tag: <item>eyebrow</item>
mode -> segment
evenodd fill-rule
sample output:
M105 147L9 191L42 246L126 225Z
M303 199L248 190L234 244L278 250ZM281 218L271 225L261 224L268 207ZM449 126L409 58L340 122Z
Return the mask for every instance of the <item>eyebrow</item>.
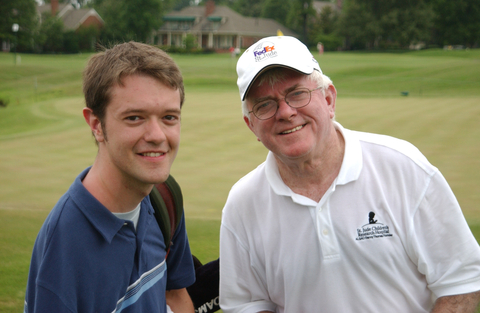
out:
M137 109L128 109L120 113L122 114L120 115L124 116L132 114L140 114L145 113L149 110ZM163 112L166 113L172 113L181 114L181 110L180 108L176 109L176 108L174 109L168 109Z
M294 85L289 88L288 87L285 91L285 95L294 90L298 89L300 86L300 84L298 83ZM304 88L306 88L305 86Z

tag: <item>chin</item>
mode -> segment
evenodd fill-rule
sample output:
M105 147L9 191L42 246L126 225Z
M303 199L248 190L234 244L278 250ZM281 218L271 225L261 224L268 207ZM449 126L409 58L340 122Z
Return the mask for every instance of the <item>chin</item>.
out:
M166 175L158 176L154 178L156 179L152 179L152 184L159 184L165 182L169 176L168 172Z
M143 184L150 185L159 184L165 182L169 175L169 172L165 172L163 173L154 173L156 174L151 173L139 179Z
M311 152L312 149L310 149L303 147L292 147L289 149L284 150L280 153L286 157L293 158L300 158L307 155Z

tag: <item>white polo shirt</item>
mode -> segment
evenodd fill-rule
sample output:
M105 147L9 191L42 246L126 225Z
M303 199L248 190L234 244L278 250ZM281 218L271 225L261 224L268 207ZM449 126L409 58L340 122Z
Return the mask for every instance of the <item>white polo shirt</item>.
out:
M220 303L224 312L257 312L263 310L292 313L311 312L333 313L366 312L429 312L435 299L441 296L467 293L480 290L480 249L466 222L456 199L441 173L412 145L407 142L387 136L350 131L335 123L345 138L346 147L342 167L336 180L318 203L306 197L294 193L281 179L273 156L270 152L266 161L235 184L230 192L223 212L220 239Z

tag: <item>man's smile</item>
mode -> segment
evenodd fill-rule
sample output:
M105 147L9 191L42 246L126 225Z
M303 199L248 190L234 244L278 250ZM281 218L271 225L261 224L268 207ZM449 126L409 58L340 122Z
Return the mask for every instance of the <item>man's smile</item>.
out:
M282 136L284 134L289 134L297 131L303 128L306 125L302 125L298 126L292 129L281 132Z
M166 153L154 152L149 152L145 153L140 153L140 155L147 157L158 157L165 154Z

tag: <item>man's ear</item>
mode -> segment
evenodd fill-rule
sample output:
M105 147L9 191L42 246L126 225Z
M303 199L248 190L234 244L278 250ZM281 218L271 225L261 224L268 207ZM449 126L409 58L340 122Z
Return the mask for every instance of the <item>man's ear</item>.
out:
M251 120L248 117L244 116L244 120L247 125L252 132L256 135L253 128L253 124ZM261 141L258 137L257 135L257 141Z
M98 118L93 112L90 108L84 108L83 111L83 115L87 124L89 125L91 130L94 137L97 142L103 142L105 139L101 122Z
M253 131L252 126L253 128L253 126L250 119L246 116L243 117L246 124L253 133Z
M325 89L325 99L328 105L330 113L330 117L331 119L335 117L336 101L337 93L336 89L333 85L329 85L327 89L326 91Z

